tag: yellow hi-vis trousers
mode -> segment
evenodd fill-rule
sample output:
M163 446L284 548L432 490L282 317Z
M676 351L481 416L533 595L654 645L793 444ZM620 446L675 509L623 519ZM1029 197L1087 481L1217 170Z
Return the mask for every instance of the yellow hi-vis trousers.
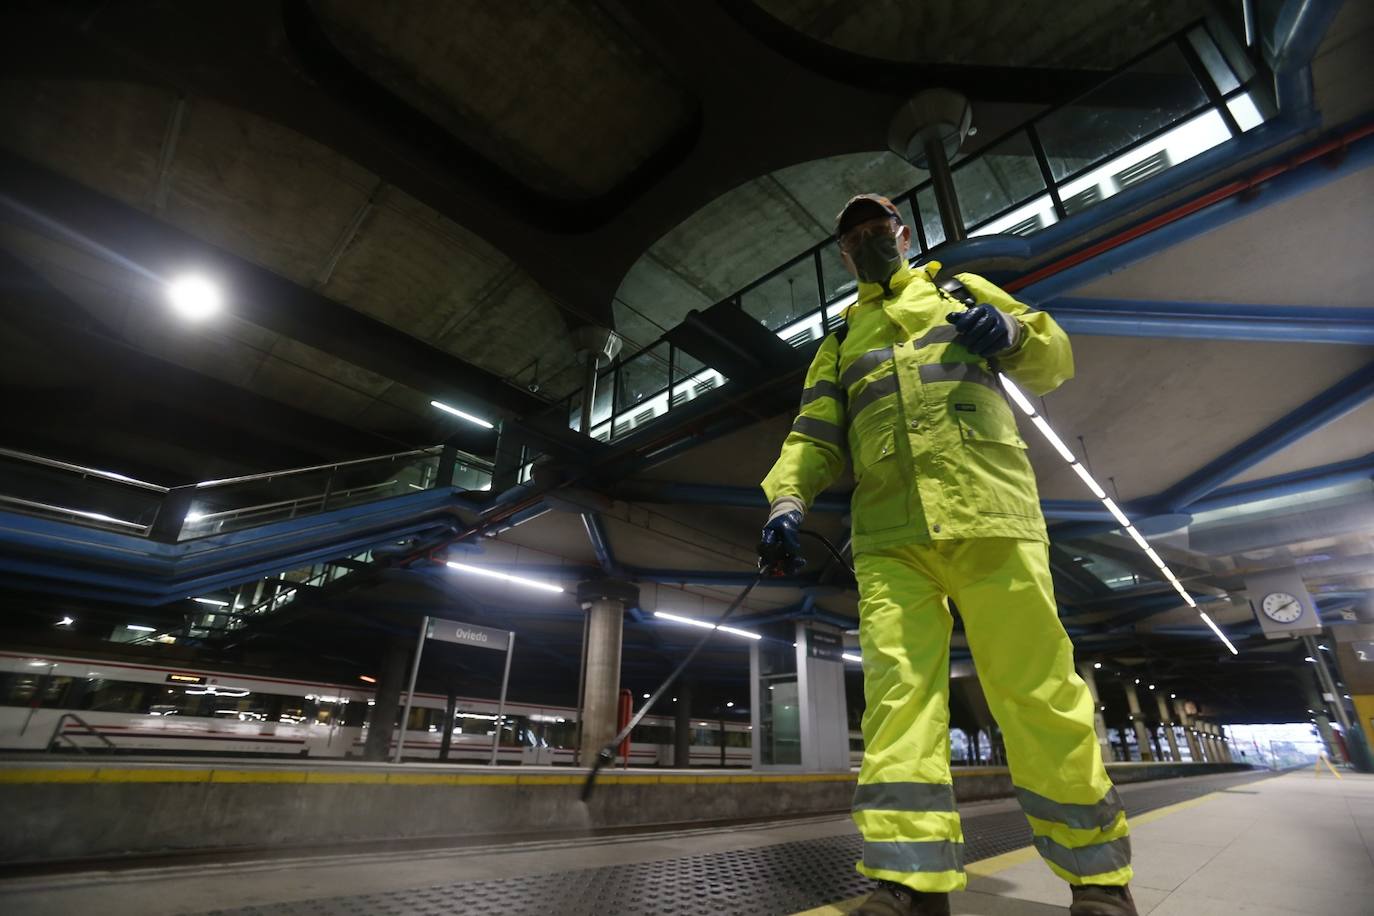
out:
M865 751L852 813L865 841L860 873L924 891L951 891L965 887L962 829L955 805L949 761L949 644L953 623L947 599L956 603L982 687L1003 735L1013 783L1041 856L1056 874L1073 884L1125 885L1131 879L1129 832L1122 805L1104 768L1095 730L1091 695L1074 669L1072 644L1058 619L1044 542L1008 538L983 538L907 545L865 552L856 556L866 708L862 723Z

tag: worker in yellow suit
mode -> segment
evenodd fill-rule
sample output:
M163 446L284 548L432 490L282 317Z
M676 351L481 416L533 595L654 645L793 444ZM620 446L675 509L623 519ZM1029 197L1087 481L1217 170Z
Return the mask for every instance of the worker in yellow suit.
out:
M848 202L836 223L842 260L859 281L857 301L846 311L847 333L825 338L808 370L799 414L762 486L772 507L759 550L771 565L794 573L803 562L797 535L805 510L851 460L857 485L852 498L852 540L858 587L866 708L862 725L865 750L852 812L865 841L859 871L880 883L856 913L873 916L949 914L948 892L964 888L962 836L949 767L949 600L956 604L983 689L1002 732L1015 789L1045 863L1072 886L1072 916L1132 916L1130 849L1126 816L1101 759L1090 692L1075 672L1072 645L1059 621L1048 562L1046 530L1025 445L991 363L1036 396L1051 392L1074 374L1069 338L1048 314L1029 308L977 274L956 276L977 304L970 308L935 284L939 263L909 267L910 231L888 199L862 194Z

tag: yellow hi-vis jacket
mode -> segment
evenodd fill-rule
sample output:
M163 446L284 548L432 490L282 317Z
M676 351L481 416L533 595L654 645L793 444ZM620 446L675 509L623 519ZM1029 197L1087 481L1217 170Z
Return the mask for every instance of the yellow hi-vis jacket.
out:
M946 315L963 307L933 283L941 264L932 261L916 269L905 267L890 281L890 297L879 284L860 283L858 300L845 312L849 331L841 345L834 334L825 338L808 371L798 416L762 486L770 502L789 496L806 507L839 476L849 456L857 483L851 501L854 552L911 543L989 537L1047 540L1034 476L1008 400L987 363L956 342ZM1015 317L1021 333L1013 351L998 357L999 367L1024 389L1038 396L1052 391L1074 374L1069 337L1048 314L1031 309L982 277L968 273L956 275L973 297Z

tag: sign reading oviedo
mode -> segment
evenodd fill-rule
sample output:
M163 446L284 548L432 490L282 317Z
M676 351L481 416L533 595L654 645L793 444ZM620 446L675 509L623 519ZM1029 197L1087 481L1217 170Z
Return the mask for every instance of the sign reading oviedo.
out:
M506 631L451 620L430 618L428 626L427 636L431 639L502 651L508 649L510 633Z

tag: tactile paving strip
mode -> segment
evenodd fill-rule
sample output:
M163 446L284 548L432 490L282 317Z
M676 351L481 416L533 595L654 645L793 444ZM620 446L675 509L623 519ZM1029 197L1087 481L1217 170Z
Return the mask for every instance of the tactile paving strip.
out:
M649 862L485 881L471 881L363 895L288 902L215 911L205 916L444 916L451 914L530 916L652 916L659 914L739 914L743 916L780 916L867 893L873 883L853 870L863 847L858 835L786 843L758 848ZM1028 846L1032 838L1022 813L1014 810L964 818L965 861L975 861ZM1171 780L1133 791L1123 799L1131 816L1256 779L1259 774L1247 773L1220 780Z

